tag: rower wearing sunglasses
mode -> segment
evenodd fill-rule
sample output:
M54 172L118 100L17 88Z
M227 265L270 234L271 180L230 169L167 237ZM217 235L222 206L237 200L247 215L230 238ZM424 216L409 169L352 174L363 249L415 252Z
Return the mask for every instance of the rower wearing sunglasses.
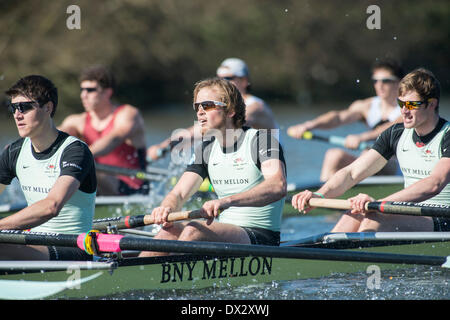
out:
M401 116L396 101L399 81L404 75L402 68L395 61L389 60L381 60L374 63L372 70L372 79L376 96L365 99L354 101L347 109L336 111L330 111L316 118L294 126L289 127L287 131L288 135L297 139L302 139L305 133L314 129L330 129L360 121L365 122L369 130L358 134L352 134L347 136L345 140L345 148L353 150L357 150L362 142L368 142L376 139L378 135L394 123L401 121ZM327 181L335 172L349 164L357 157L341 148L332 148L328 149L324 157L320 178L321 181ZM398 165L396 159L392 159L390 162L379 174L388 175L395 175L398 171Z
M246 126L258 129L277 129L272 132L279 140L279 126L270 107L260 98L253 95L249 92L250 88L250 76L247 64L242 60L238 58L227 58L221 63L216 72L217 77L222 78L231 82L238 88L244 100L246 107L245 111L246 115ZM148 148L147 153L148 157L155 160L162 156L163 154L162 150L166 150L171 144L171 137L162 142ZM194 137L196 133L193 126L183 131L181 136L184 140L189 141ZM177 137L172 137L172 141L177 140Z
M156 223L164 224L161 230L154 239L227 242L251 244L279 245L281 218L286 192L286 171L282 148L279 143L268 130L258 130L244 126L245 120L245 103L239 91L230 81L214 77L197 83L194 90L194 108L203 137L202 143L196 148L191 162L173 189L164 199L159 207L154 209L152 213ZM201 208L201 215L207 220L195 220L188 222L167 223L168 213L181 210L186 201L197 191L206 176L210 180L219 199L206 201ZM164 253L144 252L143 256Z
M60 125L59 129L79 138L86 142L94 156L97 163L117 167L142 170L146 170L146 148L144 119L137 108L128 104L117 105L113 103L112 98L115 88L115 81L111 72L102 66L92 66L82 71L80 78L80 96L85 112L68 116ZM139 193L146 195L149 191L148 182L133 177L120 175L119 176L103 172L97 172L99 195L127 195Z
M421 68L408 74L400 81L399 88L398 106L401 111L403 122L392 126L383 132L370 150L348 166L340 170L323 186L314 194L307 190L295 195L292 200L293 206L301 211L309 211L307 204L311 197L336 198L359 182L381 170L393 155L397 156L405 182L404 189L376 201L392 201L421 202L428 204L443 205L450 205L450 123L439 116L440 84L433 74L428 70ZM350 199L352 206L351 212L345 213L331 232L395 231L450 231L450 219L414 216L391 215L364 211L365 202L376 200L365 194L361 194Z
M41 76L31 75L21 79L5 93L12 99L9 107L17 127L20 138L6 147L0 157L0 192L16 177L19 182L28 206L20 211L0 220L0 230L7 229L21 230L28 229L38 232L44 232L78 234L89 231L92 227L97 183L93 156L86 144L78 139L56 129L53 120L58 101L57 89L51 81ZM0 245L0 259L23 260L90 260L91 256L76 248L33 246Z

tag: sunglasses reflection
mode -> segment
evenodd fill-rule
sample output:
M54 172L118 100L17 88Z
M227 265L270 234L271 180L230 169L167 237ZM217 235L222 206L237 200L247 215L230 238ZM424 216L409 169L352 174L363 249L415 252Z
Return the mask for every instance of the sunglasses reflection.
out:
M397 99L397 102L400 108L406 107L409 110L413 110L422 107L422 105L427 103L427 100L423 101L403 101L399 99Z

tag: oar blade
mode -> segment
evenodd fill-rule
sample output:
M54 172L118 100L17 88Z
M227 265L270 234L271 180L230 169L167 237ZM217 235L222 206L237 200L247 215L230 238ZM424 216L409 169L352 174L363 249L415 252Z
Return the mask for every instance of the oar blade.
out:
M12 280L0 280L0 299L17 300L25 300L44 299L52 296L67 289L74 289L78 288L83 284L96 278L103 274L99 272L84 278L62 281L34 281Z

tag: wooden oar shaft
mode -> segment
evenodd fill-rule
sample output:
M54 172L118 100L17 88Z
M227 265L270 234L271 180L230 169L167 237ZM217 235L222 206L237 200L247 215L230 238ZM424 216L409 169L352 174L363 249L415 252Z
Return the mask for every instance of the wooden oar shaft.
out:
M171 222L183 220L196 219L202 218L201 213L200 215L201 210L192 210L188 211L183 211L170 213L168 216L168 221ZM153 224L155 223L152 215L146 215L144 219L144 224L147 225Z
M106 231L108 227L112 227L113 226L119 229L134 228L154 224L154 220L152 214L148 215L141 215L131 216L112 218L99 219L94 221L93 225L93 229L101 231ZM169 214L168 219L169 222L191 219L197 219L202 217L199 210L191 210L187 211L173 212Z
M347 210L351 209L351 206L349 201L347 200L335 199L312 198L308 202L310 206L315 207L327 208L332 209Z
M428 204L405 202L398 202L386 201L380 202L376 201L366 203L366 210L371 211L377 211L382 213L420 216L443 217L450 217L450 205ZM333 199L311 198L309 201L309 206L343 210L350 210L351 206L349 200Z

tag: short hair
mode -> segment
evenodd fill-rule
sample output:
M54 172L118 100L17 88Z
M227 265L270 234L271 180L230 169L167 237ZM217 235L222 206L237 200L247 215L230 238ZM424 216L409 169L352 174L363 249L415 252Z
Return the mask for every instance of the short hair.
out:
M240 128L244 125L245 121L245 103L243 98L241 94L235 85L231 82L227 80L216 77L198 81L195 85L193 96L194 102L199 91L204 88L218 88L221 94L220 101L225 103L227 107L227 111L234 111L233 123L235 127Z
M56 111L57 106L58 102L58 93L57 89L53 83L48 79L42 76L38 75L30 75L20 79L10 88L4 93L11 98L21 95L39 103L40 108L47 103L52 101L53 107L50 117L53 117Z
M372 66L372 72L379 69L385 69L389 71L395 76L399 79L403 78L405 74L404 70L400 63L396 60L388 58L384 58L386 59L380 59L375 61Z
M424 68L417 68L411 72L406 75L400 82L399 87L399 95L401 96L405 94L410 91L414 91L418 93L423 100L427 100L433 98L437 99L437 105L436 110L438 110L440 97L440 83L437 79L432 72Z
M103 88L112 88L114 92L116 86L116 82L113 74L109 69L102 65L94 65L87 68L82 71L79 78L79 82L86 81L95 81Z

